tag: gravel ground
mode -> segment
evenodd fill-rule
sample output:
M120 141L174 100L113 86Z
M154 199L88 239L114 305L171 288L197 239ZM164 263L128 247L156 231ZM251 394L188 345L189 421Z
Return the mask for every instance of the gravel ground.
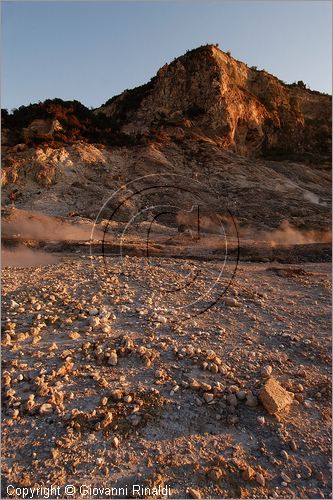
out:
M62 258L59 263L33 268L4 268L3 273L2 362L2 421L2 498L7 497L8 491L19 498L20 488L59 487L60 498L161 497L168 486L171 498L327 498L331 496L331 272L329 263L304 264L300 267L240 262L233 280L234 263L228 263L221 276L221 263L155 258L148 262L138 257L108 257L106 269L100 257ZM268 413L259 394L268 379L274 379L293 396L293 402L274 415ZM66 494L64 488L69 484L76 488L74 495ZM133 485L150 488L144 493L132 489ZM226 294L218 300L221 293L229 283ZM83 485L100 490L79 489ZM113 495L106 489L114 487Z

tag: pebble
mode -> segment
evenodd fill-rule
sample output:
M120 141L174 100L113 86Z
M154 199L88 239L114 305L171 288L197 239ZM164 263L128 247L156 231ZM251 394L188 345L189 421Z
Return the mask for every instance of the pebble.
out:
M257 397L253 395L251 391L247 394L245 405L251 407L256 407L258 405L258 401Z
M219 370L218 365L213 363L211 366L211 367L210 371L214 374L217 374Z
M229 394L227 397L227 401L229 404L230 405L236 407L238 403L237 398L235 395L236 394Z
M121 400L123 396L123 392L121 390L117 389L111 392L112 399L113 398L115 400Z
M115 436L112 440L112 443L115 448L118 448L120 444L119 438Z
M96 308L91 308L89 311L89 315L92 316L96 316L98 313L98 309Z
M225 297L224 302L225 306L232 307L239 307L241 306L240 302L235 299L236 298L230 297Z
M297 445L295 441L296 440L291 440L289 444L290 447L292 451L297 451Z
M94 316L90 318L89 321L90 326L94 328L98 327L100 324L100 318L95 316Z
M208 472L208 478L215 482L217 482L221 479L223 475L223 471L219 468L215 467Z
M281 472L281 478L282 478L284 482L289 483L291 482L291 478L286 474L283 472Z
M78 339L80 338L80 334L78 332L74 331L69 333L69 338L74 339L72 340Z
M236 393L236 397L240 400L244 400L246 397L246 391L242 390L240 390Z
M49 414L53 412L53 407L52 405L48 403L43 403L45 404L42 404L39 410L40 414L44 415L45 414Z
M259 416L257 417L257 421L260 425L264 425L266 421L265 422L265 417L263 416Z
M227 375L230 369L227 365L223 364L222 364L220 365L219 366L219 372L223 374L223 375Z
M282 450L281 453L281 455L284 459L288 461L289 460L289 456L288 453L284 450Z
M239 392L239 387L236 385L232 385L230 386L229 387L229 392L232 394L237 394L235 393Z
M108 364L112 366L116 366L118 363L118 357L116 351L111 351L108 361Z
M28 400L26 404L26 409L27 411L31 411L35 405L35 396L34 394L30 394L28 397Z
M188 494L189 494L191 498L196 499L202 499L200 491L191 487L189 487L188 490Z
M267 378L269 378L272 374L272 370L273 372L272 366L268 365L266 365L261 369L261 373L262 377Z
M312 471L311 467L304 463L303 463L301 467L301 472L303 477L306 478L310 478L312 475Z
M250 466L248 466L244 471L243 469L242 475L242 479L246 481L253 479L255 476L255 470Z
M18 409L14 409L12 412L11 418L12 417L14 419L16 419L19 415L19 411Z
M266 482L264 477L261 473L257 472L256 474L256 478L255 478L258 484L262 486L266 486L265 485Z
M214 394L210 393L205 393L204 392L203 397L206 403L209 403L213 401L214 399Z
M98 428L98 431L100 427L100 429L104 429L109 426L112 422L113 420L113 416L112 412L107 412L103 420L100 424L101 425L97 424Z

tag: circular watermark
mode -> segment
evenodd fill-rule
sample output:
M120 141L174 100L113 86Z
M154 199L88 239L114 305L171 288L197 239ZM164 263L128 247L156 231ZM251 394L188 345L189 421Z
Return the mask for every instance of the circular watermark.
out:
M128 182L112 194L103 204L95 220L90 241L90 254L92 258L93 268L102 281L114 274L114 261L117 256L117 270L128 276L134 273L136 286L141 288L139 308L136 302L135 307L149 312L152 321L174 323L188 320L209 310L223 298L235 277L239 260L239 238L236 219L228 206L228 200L222 198L209 187L196 179L192 179L176 174L163 173L143 176ZM139 279L138 272L139 267L141 273Z

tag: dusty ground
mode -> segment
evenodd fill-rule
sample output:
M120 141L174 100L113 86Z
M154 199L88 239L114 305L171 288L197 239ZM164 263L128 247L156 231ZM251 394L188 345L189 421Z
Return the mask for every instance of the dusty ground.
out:
M234 262L229 262L216 286L209 292L221 270L221 262L155 258L148 261L138 257L108 257L106 270L101 258L75 257L62 257L59 263L35 268L5 268L3 272L3 321L2 372L3 378L2 497L6 496L6 487L60 486L61 497L66 497L63 487L69 483L77 488L74 497L79 497L81 484L103 488L127 486L130 498L132 484L170 486L172 498L206 497L211 498L329 498L331 494L331 378L330 263L302 263L302 272L290 272L291 265L282 265L288 272L269 270L271 263L240 263L235 278L227 292L228 299L219 301L205 313L192 317L217 297L234 272ZM295 395L293 404L276 416L270 416L256 397L264 382L263 369L268 365L272 367L272 376ZM253 478L245 479L247 470L254 469ZM109 496L99 490L98 499Z

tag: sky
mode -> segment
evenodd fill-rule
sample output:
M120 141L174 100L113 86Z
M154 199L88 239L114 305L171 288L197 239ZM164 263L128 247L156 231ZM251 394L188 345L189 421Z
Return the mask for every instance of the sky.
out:
M16 2L11 0L1 2L2 34L1 108L11 109L31 103L57 97L67 100L77 99L89 107L98 107L111 97L150 80L161 66L195 47L209 43L218 43L221 50L228 51L237 59L266 70L288 83L302 80L312 89L331 93L331 1L251 0L180 0L176 1L162 0L144 2L138 1L72 1Z

